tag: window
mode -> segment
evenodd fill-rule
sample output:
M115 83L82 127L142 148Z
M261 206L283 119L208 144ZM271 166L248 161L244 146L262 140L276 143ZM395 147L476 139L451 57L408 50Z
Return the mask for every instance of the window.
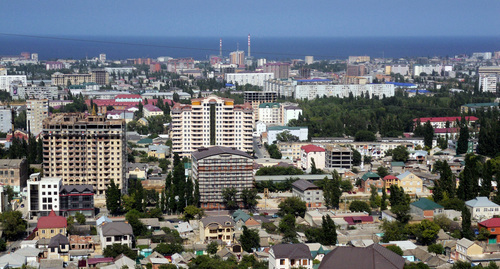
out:
M285 265L285 259L280 259L280 265Z
M107 242L111 242L112 237L111 239L111 237L107 237L106 240Z
M491 228L491 232L495 232L495 228Z
M306 259L302 260L302 265L308 265L308 261L309 260Z

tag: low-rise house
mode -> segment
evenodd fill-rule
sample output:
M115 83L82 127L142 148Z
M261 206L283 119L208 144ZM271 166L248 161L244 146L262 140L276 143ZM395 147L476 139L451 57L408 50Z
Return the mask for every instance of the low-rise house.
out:
M51 238L48 247L48 253L47 258L50 259L61 259L66 262L69 261L69 253L68 253L70 249L69 241L67 237L61 234L59 234Z
M10 253L4 255L0 257L0 268L20 268L27 263L27 258L24 256L14 253Z
M67 219L61 216L57 216L53 210L46 216L40 217L37 223L36 231L35 235L35 239L42 239L46 238L49 239L59 234L66 235L67 223Z
M170 149L168 146L164 145L149 145L148 148L148 157L154 157L159 159L163 159L169 156L170 154Z
M43 251L37 248L31 247L26 247L17 250L13 253L26 257L27 265L32 265L38 263L40 258L41 254Z
M481 229L481 228L486 229L489 231L490 235L488 239L488 244L495 244L500 243L500 218L492 218L479 223L478 224L478 228Z
M164 114L164 112L159 108L151 104L148 104L143 106L144 117L146 118L154 116L160 116Z
M404 173L397 176L398 180L398 185L404 189L405 193L414 194L421 193L422 191L423 183L422 179L415 175L409 171L404 172Z
M271 247L269 254L269 269L286 269L302 267L303 268L312 269L313 265L312 259L313 260L310 250L307 245L303 244L279 244Z
M233 220L228 216L209 216L201 219L199 227L200 235L200 240L207 243L213 241L220 240L226 243L232 243L234 234L235 227L234 229L235 224Z
M346 217L342 218L349 224L347 225L365 224L373 223L374 221L372 216L348 216L350 217Z
M306 145L301 147L301 166L305 171L310 172L312 167L313 159L315 165L317 169L324 169L325 167L325 149L321 147L315 145L309 144L311 145Z
M306 202L307 207L321 207L324 202L323 190L319 187L312 183L304 179L300 179L292 183L292 191L293 195L299 197L302 201Z
M383 181L378 174L371 172L369 172L364 174L361 178L361 191L365 192L366 193L370 193L371 187L371 185L373 185L377 188L377 192L382 192L382 188L384 188L384 183Z
M426 198L420 198L419 200L414 202L410 204L410 213L426 218L433 219L435 215L444 213L444 207Z
M466 206L469 210L471 213L471 217L474 219L479 221L484 220L491 218L495 215L499 215L500 213L500 206L496 204L491 201L486 197L476 197L476 198L465 202Z
M127 223L123 222L112 222L110 223L106 223L99 227L98 226L98 231L100 238L101 244L103 249L108 246L115 244L121 244L129 246L127 247L132 247L133 231L131 225Z
M60 209L63 216L74 216L78 212L83 214L87 217L92 217L95 215L94 206L94 190L92 185L63 185L59 191Z
M456 254L455 258L462 261L468 261L468 257L471 256L475 256L483 254L483 248L477 244L465 238L461 238L463 239L457 241L456 246Z
M120 255L114 258L113 264L112 264L105 266L99 268L101 269L113 269L132 268L136 268L136 262L123 254L120 254Z
M374 244L364 248L358 247L351 247L343 246L337 247L327 254L325 255L320 264L319 269L328 269L332 268L339 269L361 268L372 269L382 268L387 269L403 269L405 264L405 259L392 251L378 244Z
M323 214L316 210L309 210L308 212L307 210L304 216L304 220L308 223L307 224L314 227L321 227Z
M189 222L180 222L175 228L179 233L179 235L183 238L188 238L192 236L194 232L193 228L190 224Z
M157 218L142 218L138 220L141 222L145 225L147 229L153 231L157 231L161 229L159 219Z

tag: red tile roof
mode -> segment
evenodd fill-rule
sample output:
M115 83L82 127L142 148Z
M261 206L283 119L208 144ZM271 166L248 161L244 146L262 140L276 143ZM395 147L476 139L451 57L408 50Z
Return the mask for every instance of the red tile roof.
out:
M383 180L392 180L397 179L397 177L393 175L388 175L384 177Z
M144 109L148 110L149 111L162 111L161 109L151 104L146 104L148 105L144 105L143 108Z
M434 133L458 133L460 129L458 128L434 128Z
M423 118L416 118L412 120L415 122L419 120L420 120L421 123L424 123L428 121L433 122L447 122L445 121L453 122L458 120L459 122L461 119L461 117L425 117ZM467 116L464 118L468 121L475 121L479 120L477 117L473 116Z
M48 216L40 217L37 224L37 228L40 229L61 228L66 228L67 226L67 219L61 216L57 216L53 210L49 213L49 215Z
M115 99L141 99L143 98L139 95L135 94L120 94L116 96Z
M310 144L311 145L306 145L301 147L301 149L305 151L306 153L315 152L325 152L325 149L321 148L321 147Z
M489 228L491 228L500 227L500 218L493 218L489 219L479 223L479 225Z

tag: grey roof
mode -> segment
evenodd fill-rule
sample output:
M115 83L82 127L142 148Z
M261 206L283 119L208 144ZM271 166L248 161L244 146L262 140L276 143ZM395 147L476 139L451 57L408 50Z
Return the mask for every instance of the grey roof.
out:
M15 267L22 267L22 265L26 263L27 260L26 257L15 253L9 253L11 254L7 254L0 257L0 265L3 269L7 264L9 267L17 268Z
M465 202L466 205L472 207L498 207L500 206L496 204L491 201L486 197L476 197L476 198Z
M253 158L250 155L242 151L232 148L227 147L215 146L216 147L204 148L200 148L196 151L192 153L192 155L195 159L199 160L208 157L221 154L227 154L238 155L249 158Z
M61 193L64 190L68 192L75 190L80 193L86 190L93 192L93 185L63 185L60 190Z
M463 238L457 241L457 245L460 245L466 247L464 248L468 248L474 244L474 242L467 239L467 238Z
M53 248L58 247L62 245L69 245L69 241L67 237L61 234L57 234L57 235L51 238L49 243L48 246L49 248Z
M102 234L105 236L109 236L128 235L132 235L133 231L131 225L127 223L123 222L110 222L112 223L107 223L102 226Z
M40 269L44 268L51 269L56 269L63 268L63 260L61 259L41 259L40 262Z
M301 179L299 180L298 180L293 183L292 182L292 186L302 191L304 191L308 189L319 189L319 187L312 183L306 180L302 179Z
M325 256L320 264L319 269L325 269L329 268L344 269L358 268L375 269L403 269L405 264L405 259L392 251L378 244L374 244L364 248L352 247L337 247Z
M26 159L0 159L0 169L13 168L19 168L22 162L26 162Z
M233 227L234 225L234 221L228 216L211 216L201 219L201 221L205 227L210 224L212 223L216 223L222 226L229 227Z
M43 251L41 250L36 248L30 247L26 247L19 249L13 253L15 253L25 257L36 257Z
M308 246L304 244L277 244L279 245L274 245L272 248L274 255L276 259L282 258L297 259L311 259L312 261L312 256Z
M159 218L140 218L139 221L140 221L145 225L149 226L160 227L160 223L158 219Z

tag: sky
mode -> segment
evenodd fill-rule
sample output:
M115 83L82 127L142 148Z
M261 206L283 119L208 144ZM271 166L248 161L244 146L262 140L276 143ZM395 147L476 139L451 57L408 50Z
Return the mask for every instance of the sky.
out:
M304 1L294 0L156 0L141 1L133 0L45 0L2 0L0 4L0 33L49 36L199 36L244 36L248 34L261 37L357 37L446 36L500 36L500 0L422 0L416 1L394 0L329 0Z

